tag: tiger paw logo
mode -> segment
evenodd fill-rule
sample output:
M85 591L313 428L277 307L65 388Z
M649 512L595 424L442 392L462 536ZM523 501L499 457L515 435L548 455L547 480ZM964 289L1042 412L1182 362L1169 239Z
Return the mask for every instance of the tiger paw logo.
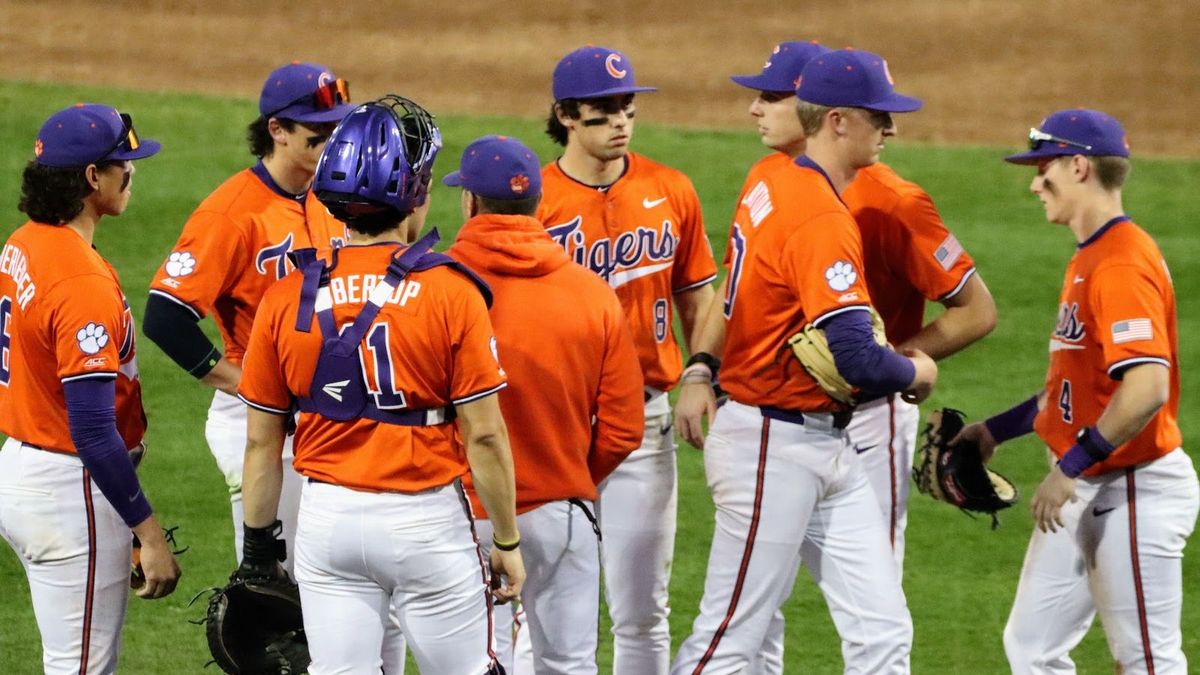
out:
M175 278L189 275L194 271L196 264L195 258L189 252L172 252L165 265L165 271L171 277Z
M78 330L76 337L79 347L85 354L92 355L96 354L102 350L109 342L109 337L103 325L89 322L86 326Z
M524 173L510 178L510 188L513 193L519 195L524 194L529 187L530 183L530 179Z
M840 260L836 262L825 271L825 277L830 288L838 292L842 292L847 290L857 281L857 274L854 268L850 263Z
M35 156L40 158L44 151L44 145L41 139L39 138L35 140L35 144L34 148L35 152Z

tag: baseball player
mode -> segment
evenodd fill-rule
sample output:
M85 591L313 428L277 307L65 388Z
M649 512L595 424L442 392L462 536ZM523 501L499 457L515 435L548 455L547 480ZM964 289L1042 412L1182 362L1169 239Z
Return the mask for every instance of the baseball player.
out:
M987 421L967 426L959 436L977 441L988 458L998 444L1035 430L1053 454L1053 466L1030 501L1036 527L1027 552L1014 604L1003 636L1006 653L1013 673L1075 672L1069 654L1098 612L1119 673L1186 673L1187 661L1181 647L1182 553L1200 510L1200 485L1178 428L1179 378L1175 295L1168 267L1153 239L1124 213L1121 191L1130 167L1126 136L1118 120L1095 110L1072 109L1055 112L1030 131L1030 151L1006 157L1009 162L1038 167L1029 189L1042 201L1048 221L1068 227L1078 244L1064 276L1044 387L1038 394Z
M522 549L528 575L521 598L532 646L531 674L596 674L599 601L599 552L593 512L599 484L643 441L643 383L637 353L615 293L593 273L573 263L536 218L542 183L537 156L516 139L489 135L470 144L463 153L460 169L443 178L446 185L462 187L465 223L448 254L479 271L496 296L490 312L509 381L498 399L509 431L516 477L517 522L524 536ZM477 518L488 518L471 479L465 480ZM488 542L492 522L479 520L481 541Z
M767 177L761 197L767 205L742 264L730 272L736 307L727 324L719 382L730 398L715 416L704 449L706 475L716 508L716 523L700 612L672 667L672 673L733 673L748 668L759 654L779 607L790 594L801 562L820 586L842 640L846 672L907 673L913 629L884 525L860 460L845 432L851 412L828 395L789 353L787 340L809 323L824 330L838 371L852 386L881 395L902 392L915 403L928 395L936 379L936 365L926 354L912 348L902 355L876 343L872 334L860 230L840 197L858 170L875 162L886 138L896 133L890 114L918 109L921 101L895 93L882 56L848 50L815 55L806 65L797 92L798 110L807 141L806 151L782 172ZM716 358L712 367L701 362L688 376L715 368Z
M276 574L282 546L276 506L281 490L285 428L294 404L301 412L296 433L295 469L308 480L300 506L295 566L314 673L379 672L393 616L401 626L421 671L432 673L498 673L493 646L489 581L501 602L517 597L524 577L515 512L512 460L496 394L505 384L487 311L491 291L466 268L430 251L436 231L408 247L424 218L431 171L442 138L430 115L414 102L394 96L356 108L337 128L317 169L313 191L351 230L346 247L333 250L328 263L309 249L295 253L300 269L266 291L248 345L238 396L249 406L244 478L245 550L240 573L248 577ZM494 528L490 566L480 550L460 480L470 470Z
M996 310L990 293L976 271L973 260L944 225L928 194L914 183L905 180L880 161L860 169L841 196L861 231L866 282L874 305L883 318L889 341L901 350L912 346L939 360L985 336L995 326ZM805 136L795 109L794 88L804 66L813 57L830 51L813 42L783 42L775 47L759 75L731 77L735 83L760 92L748 109L756 124L763 144L775 151L752 167L739 195L725 263L730 270L743 259L765 209L764 195L772 175L785 170L805 149ZM888 528L889 541L902 574L910 472L919 422L918 407L894 395L859 404L847 431L868 475ZM700 418L712 403L711 389L700 379L701 386L683 386L676 408L677 425L689 442L700 442ZM726 281L723 305L711 307L705 325L706 337L698 338L697 348L710 352L724 330L724 319L735 311L735 297ZM947 310L922 327L926 300L941 303Z
M666 392L675 386L682 368L680 350L672 334L673 316L678 311L685 334L690 336L715 292L710 285L717 273L703 225L700 204L691 182L681 173L628 150L634 127L635 93L655 90L635 84L633 69L625 55L613 49L589 46L574 51L559 60L553 75L553 103L546 132L565 149L561 157L543 168L543 199L537 215L571 259L600 275L616 292L635 340L645 383L645 434L642 444L601 484L597 513L604 536L601 545L607 603L613 624L615 673L666 673L670 654L667 594L674 543L677 498L675 444Z
M260 116L247 128L250 150L260 161L228 179L202 202L191 215L172 251L154 276L145 312L144 333L186 372L215 390L204 431L208 445L229 487L237 560L242 556L242 524L241 466L246 430L245 407L236 397L242 359L258 305L265 290L291 269L287 254L295 248L339 246L345 239L345 226L330 216L309 190L317 160L334 125L349 112L347 84L322 65L295 62L275 69L265 81L259 101ZM280 514L289 551L292 544L301 482L290 466L286 467ZM225 346L223 355L206 337L197 322L212 314ZM293 558L289 553L286 565L290 570Z
M93 236L102 217L122 215L128 205L135 160L155 155L161 144L137 137L131 117L105 105L80 104L53 114L39 130L34 146L35 158L24 169L19 207L31 219L11 234L0 254L0 431L7 436L0 454L0 533L25 567L42 644L44 671L49 674L115 673L130 583L131 531L141 540L141 564L145 579L137 595L153 600L172 593L181 574L139 482L132 459L141 457L146 424L135 352L133 318L115 270L93 246Z

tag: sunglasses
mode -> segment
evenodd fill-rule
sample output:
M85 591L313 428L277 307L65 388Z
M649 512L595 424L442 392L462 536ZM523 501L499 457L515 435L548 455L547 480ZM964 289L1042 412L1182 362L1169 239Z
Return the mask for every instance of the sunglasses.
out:
M1043 143L1050 142L1066 146L1074 147L1089 151L1092 151L1092 146L1082 143L1062 138L1042 131L1036 128L1031 128L1029 134L1029 148L1032 152L1038 150Z
M120 117L123 126L122 131L118 137L117 141L104 152L96 161L97 163L103 161L115 152L121 150L125 152L129 152L135 150L140 146L140 141L134 128L131 115L121 112Z
M309 102L317 110L328 110L350 101L349 86L347 81L342 78L338 78L318 87L312 94L307 94L294 100L265 116L267 119L294 105L303 102Z

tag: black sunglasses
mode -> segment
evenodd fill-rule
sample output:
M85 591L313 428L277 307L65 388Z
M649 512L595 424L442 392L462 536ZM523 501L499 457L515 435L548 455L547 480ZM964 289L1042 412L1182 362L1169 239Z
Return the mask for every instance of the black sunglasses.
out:
M118 150L129 152L135 150L140 146L140 141L134 128L131 115L124 113L120 113L120 117L123 127L121 132L116 142L97 158L96 163L104 161L111 155Z
M1038 150L1043 143L1051 142L1066 146L1074 147L1089 151L1092 151L1092 146L1082 143L1059 137L1042 131L1036 128L1031 128L1029 134L1029 148L1032 152Z

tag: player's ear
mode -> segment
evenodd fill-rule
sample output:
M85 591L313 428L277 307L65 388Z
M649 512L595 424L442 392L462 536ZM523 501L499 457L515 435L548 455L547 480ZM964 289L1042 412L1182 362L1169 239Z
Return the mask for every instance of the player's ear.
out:
M556 102L553 108L555 116L559 123L567 129L572 129L575 121L577 120L568 115L561 103Z
M1092 173L1092 162L1087 156L1081 155L1074 155L1071 157L1072 173L1073 177L1080 183L1085 182Z
M277 145L286 145L288 137L287 132L276 117L271 117L267 123L267 129L270 136Z
M89 164L84 170L84 176L92 191L98 190L99 185L99 178L100 168L95 164Z

